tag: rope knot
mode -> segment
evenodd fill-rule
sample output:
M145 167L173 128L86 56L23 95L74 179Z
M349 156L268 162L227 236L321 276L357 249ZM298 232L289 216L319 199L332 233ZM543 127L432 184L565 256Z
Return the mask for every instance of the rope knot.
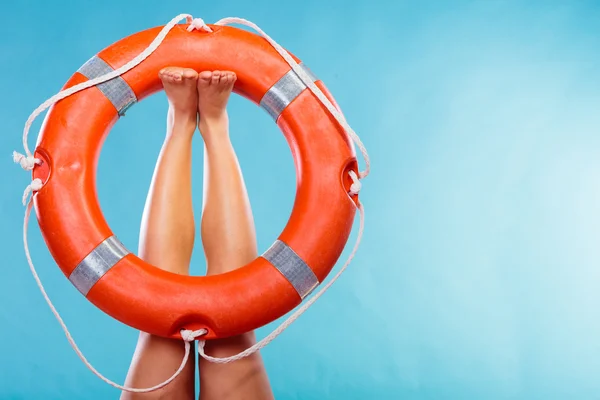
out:
M206 341L204 340L199 340L198 343L198 352L200 355L204 354L204 349Z
M351 186L350 187L350 192L349 190L350 195L355 195L359 194L359 193L362 188L362 184L359 179L356 173L356 172L351 170L350 172L349 170L349 174L353 182Z
M29 194L33 192L38 191L43 187L43 183L41 179L37 178L36 178L27 186L23 194L22 201L23 205L26 205Z
M13 161L16 163L20 164L23 169L28 171L33 170L33 169L37 164L41 164L41 160L36 158L32 155L30 155L26 156L15 151L13 151Z
M206 24L202 18L194 18L190 21L189 22L190 24L187 29L188 32L193 32L191 31L197 30L201 31L203 30L210 33L213 30L208 26Z
M194 341L199 337L204 335L209 332L205 329L194 330L196 331L188 330L181 330L181 336L183 340L187 342L192 342Z

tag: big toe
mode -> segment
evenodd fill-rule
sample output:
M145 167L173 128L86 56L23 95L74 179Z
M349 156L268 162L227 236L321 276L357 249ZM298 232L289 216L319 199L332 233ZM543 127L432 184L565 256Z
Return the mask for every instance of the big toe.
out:
M210 71L202 71L198 76L198 85L201 87L206 87L210 85L212 80L213 73Z
M195 70L188 68L184 68L182 71L183 78L186 80L193 81L194 81L198 78L198 74Z

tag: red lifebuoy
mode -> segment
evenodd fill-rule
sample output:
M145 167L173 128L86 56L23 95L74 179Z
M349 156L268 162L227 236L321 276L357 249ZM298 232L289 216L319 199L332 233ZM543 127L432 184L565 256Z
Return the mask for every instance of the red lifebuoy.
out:
M185 25L178 25L171 30L157 50L142 63L117 78L74 94L56 103L47 115L35 153L42 163L34 168L33 175L45 183L34 199L40 227L47 246L63 272L87 299L109 315L137 329L161 336L179 338L181 329L207 329L206 339L236 335L262 326L289 312L327 276L343 250L351 230L356 209L357 196L348 194L351 183L349 172L358 170L353 144L344 130L271 46L259 36L237 28L209 25L214 32L190 35ZM297 172L297 191L293 210L288 223L273 246L250 264L226 274L201 277L176 275L150 265L127 250L114 235L104 218L98 202L95 182L97 163L102 143L112 126L129 106L162 88L158 75L159 70L172 64L197 70L232 70L238 77L234 91L266 109L282 130L291 148ZM157 27L132 35L101 51L69 79L65 89L120 67L143 51L161 30ZM315 83L335 106L334 100L321 81Z

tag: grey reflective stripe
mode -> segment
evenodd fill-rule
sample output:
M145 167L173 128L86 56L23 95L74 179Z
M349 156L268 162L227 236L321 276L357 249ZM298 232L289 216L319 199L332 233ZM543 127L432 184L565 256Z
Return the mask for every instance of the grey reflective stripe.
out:
M314 273L306 263L286 244L281 241L277 240L262 256L280 271L296 290L303 300L308 295L318 286L319 282Z
M118 262L129 253L129 252L114 235L101 243L78 264L69 277L70 282L86 297L92 287Z
M95 85L112 103L120 116L124 115L126 110L137 101L136 95L124 79L119 76L108 81ZM78 71L80 73L90 80L114 71L114 69L98 56L94 56L83 65Z
M262 107L276 120L286 107L304 91L307 87L293 70L290 70L266 92L260 102L260 106ZM300 65L313 81L317 81L318 79L305 65L301 64Z
M318 78L305 64L301 63L300 65L313 81L314 82L315 82L320 79L318 79Z

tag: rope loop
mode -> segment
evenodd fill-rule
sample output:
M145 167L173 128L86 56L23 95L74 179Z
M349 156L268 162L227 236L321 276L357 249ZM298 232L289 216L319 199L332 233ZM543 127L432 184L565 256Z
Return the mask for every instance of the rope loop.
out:
M22 197L22 201L23 205L26 205L29 194L39 190L43 187L43 183L40 178L35 178L25 189Z
M191 342L195 341L199 337L204 335L209 332L205 329L195 330L197 331L187 330L181 330L181 335L183 340L187 342Z
M349 174L353 182L350 188L349 194L354 195L360 194L359 193L362 188L362 184L356 172L350 169Z
M208 32L211 33L212 29L207 25L206 24L202 18L188 18L187 21L190 24L187 29L188 32L191 32L195 30Z
M13 161L19 164L24 170L28 171L33 170L35 166L41 164L41 159L36 158L32 155L24 155L13 150Z

